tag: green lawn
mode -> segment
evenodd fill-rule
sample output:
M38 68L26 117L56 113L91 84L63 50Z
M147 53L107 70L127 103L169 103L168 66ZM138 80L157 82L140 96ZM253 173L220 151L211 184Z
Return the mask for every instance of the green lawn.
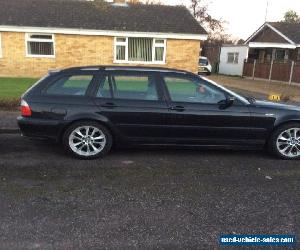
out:
M11 99L16 99L20 97L31 85L37 81L37 79L27 78L0 78L0 99L4 100Z

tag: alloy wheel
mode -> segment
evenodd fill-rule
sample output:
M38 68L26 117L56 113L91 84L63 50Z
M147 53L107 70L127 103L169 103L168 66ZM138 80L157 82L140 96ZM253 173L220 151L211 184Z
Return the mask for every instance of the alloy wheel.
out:
M299 157L300 155L300 128L289 128L278 135L276 143L277 149L280 153L281 154L286 157L291 158Z
M99 154L104 148L106 144L106 137L104 133L98 128L93 126L81 126L72 131L70 135L69 136L69 145L73 152L81 156L93 156Z

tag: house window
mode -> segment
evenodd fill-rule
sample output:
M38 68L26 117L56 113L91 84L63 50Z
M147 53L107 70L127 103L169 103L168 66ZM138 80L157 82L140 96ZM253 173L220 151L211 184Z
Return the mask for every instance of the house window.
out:
M26 34L26 56L33 57L55 57L54 39L54 35L50 34Z
M166 43L165 39L142 38L128 37L115 37L115 62L124 63L165 63Z
M239 53L237 52L233 52L235 53L228 53L227 56L227 63L234 64L238 64Z
M279 49L281 50L276 50L275 55L275 60L282 61L285 59L285 50L281 49L283 50Z
M126 48L128 47L127 44L127 38L116 38L115 43L116 50L115 55L116 62L117 61L125 61L127 57L126 55L127 51Z

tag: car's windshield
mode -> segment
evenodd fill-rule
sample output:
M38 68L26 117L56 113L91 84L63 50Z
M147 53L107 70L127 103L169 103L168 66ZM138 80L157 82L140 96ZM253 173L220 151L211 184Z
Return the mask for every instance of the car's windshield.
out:
M199 60L199 64L202 65L206 66L207 64L208 66L208 60L205 58L200 58Z

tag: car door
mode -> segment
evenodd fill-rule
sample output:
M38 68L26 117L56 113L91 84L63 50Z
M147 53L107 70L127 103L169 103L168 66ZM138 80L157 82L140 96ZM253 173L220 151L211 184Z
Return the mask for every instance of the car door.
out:
M188 144L222 145L241 144L245 144L249 143L250 135L250 114L248 106L244 103L236 99L232 105L226 108L220 104L229 98L229 94L224 90L199 77L187 74L177 74L161 73L161 80L164 87L166 98L168 101L169 114L167 119L167 123L170 128L169 136L177 143Z
M162 91L157 81L157 75L153 72L132 71L112 70L107 70L104 74L96 94L95 101L99 107L100 112L105 115L123 137L132 141L148 143L159 143L163 142L164 137L168 130L165 126L166 115L168 112L168 108L166 103L162 98Z

